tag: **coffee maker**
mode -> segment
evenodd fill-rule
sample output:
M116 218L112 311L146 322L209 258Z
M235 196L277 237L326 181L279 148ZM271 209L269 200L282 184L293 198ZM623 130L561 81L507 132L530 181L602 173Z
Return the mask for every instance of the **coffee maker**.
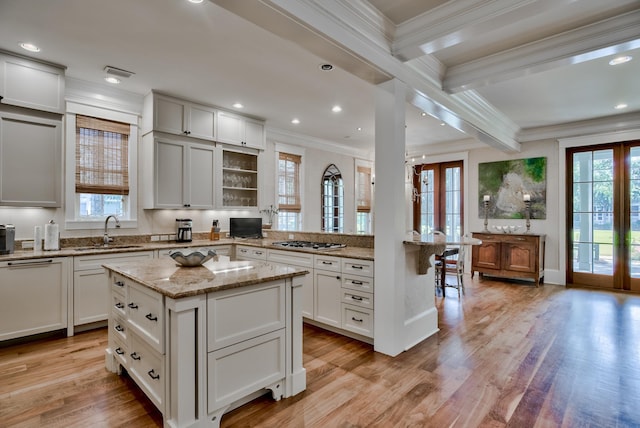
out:
M15 227L10 224L0 224L0 254L10 254L14 252Z
M192 242L192 219L176 219L176 242Z

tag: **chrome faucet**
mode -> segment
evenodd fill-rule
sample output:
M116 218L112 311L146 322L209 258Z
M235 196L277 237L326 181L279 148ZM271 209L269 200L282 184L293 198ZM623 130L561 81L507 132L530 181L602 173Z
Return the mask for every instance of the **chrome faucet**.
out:
M103 241L104 245L107 245L114 240L108 236L108 229L107 231L109 219L112 218L114 219L116 224L115 225L116 228L120 228L120 223L118 219L115 215L110 215L105 219L104 232Z

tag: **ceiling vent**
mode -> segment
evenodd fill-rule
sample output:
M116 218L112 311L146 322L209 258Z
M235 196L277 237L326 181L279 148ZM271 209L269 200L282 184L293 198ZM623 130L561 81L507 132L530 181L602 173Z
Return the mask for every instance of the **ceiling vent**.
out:
M115 76L121 78L128 78L135 74L135 73L125 70L110 66L106 65L104 69L104 70L108 76L109 75Z

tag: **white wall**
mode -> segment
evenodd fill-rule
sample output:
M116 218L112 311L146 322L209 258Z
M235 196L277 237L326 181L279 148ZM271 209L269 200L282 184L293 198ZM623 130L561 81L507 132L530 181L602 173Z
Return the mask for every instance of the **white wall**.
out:
M515 154L507 154L491 148L473 150L469 152L469 159L465 167L465 173L468 179L468 187L465 191L465 213L468 223L470 232L478 232L484 229L484 214L479 210L478 197L478 163L537 157L547 157L547 169L546 174L547 188L546 201L547 207L546 220L531 220L531 233L546 234L545 263L545 282L560 284L565 284L565 272L560 272L559 251L559 237L565 233L565 218L561 218L559 208L565 201L560 199L560 191L565 185L565 177L559 177L559 161L557 140L549 140L526 143L522 143L522 152ZM493 225L518 225L524 227L524 220L489 219L489 229Z

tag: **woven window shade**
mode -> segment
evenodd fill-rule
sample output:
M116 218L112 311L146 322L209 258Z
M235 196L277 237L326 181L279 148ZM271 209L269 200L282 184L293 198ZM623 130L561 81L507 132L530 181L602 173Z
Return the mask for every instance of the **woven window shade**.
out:
M358 185L357 204L357 212L371 212L371 168L359 166L357 168L357 181Z
M278 206L279 210L286 211L301 212L300 184L300 174L301 156L280 152L278 166Z
M76 193L123 195L129 195L128 158L128 143L130 128L129 124L114 122L86 116L76 115Z

